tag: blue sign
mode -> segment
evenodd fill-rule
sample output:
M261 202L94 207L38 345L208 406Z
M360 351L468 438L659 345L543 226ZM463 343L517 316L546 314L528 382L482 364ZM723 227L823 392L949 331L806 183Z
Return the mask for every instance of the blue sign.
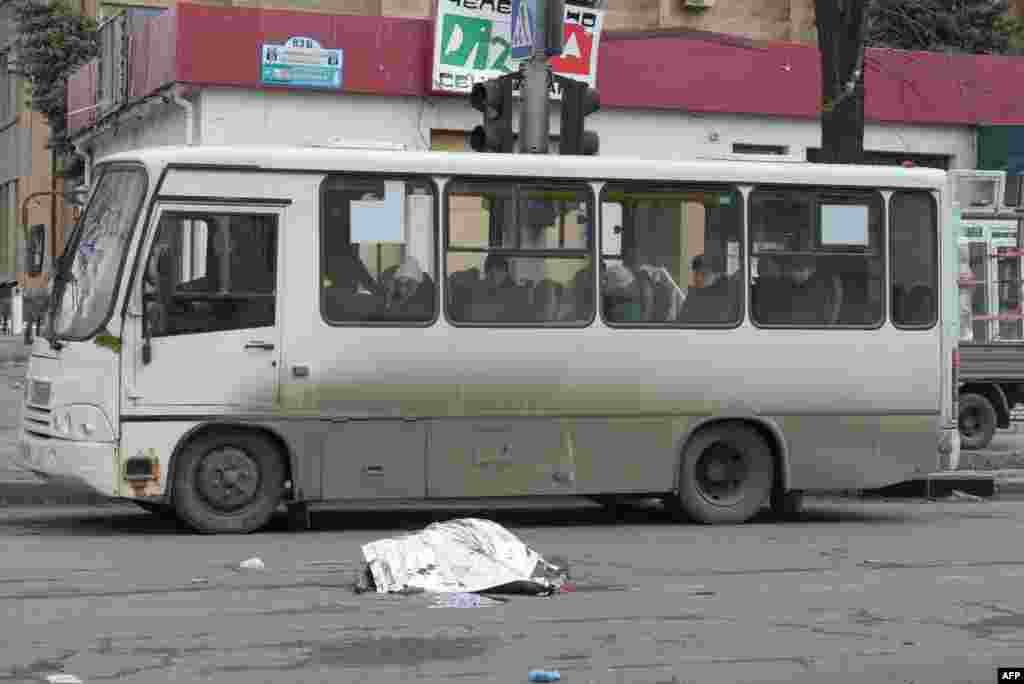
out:
M524 59L530 55L534 46L537 24L540 19L538 9L538 0L513 0L512 6L511 41L511 59Z
M263 44L261 50L261 82L270 85L339 89L342 85L343 53L342 49L323 49L317 40L305 37L292 37L284 44Z

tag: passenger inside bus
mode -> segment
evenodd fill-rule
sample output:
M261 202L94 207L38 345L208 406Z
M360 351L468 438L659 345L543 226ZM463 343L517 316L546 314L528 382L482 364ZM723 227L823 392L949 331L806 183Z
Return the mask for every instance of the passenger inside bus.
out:
M644 322L643 297L640 285L631 270L619 263L612 263L607 266L602 275L602 287L605 318L611 322L618 323Z
M382 280L385 284L385 306L390 317L410 319L426 319L432 315L434 290L432 280L429 275L424 273L415 257L409 256L400 265L388 268L382 276Z
M506 257L496 254L489 254L484 261L484 280L480 287L473 288L467 319L474 322L520 321L525 320L529 309L529 299L526 289L518 286L512 276L510 263Z
M714 253L695 256L691 263L697 287L690 289L681 310L680 319L687 323L724 323L738 321L740 304L737 289L738 285L735 279L726 275L724 259Z

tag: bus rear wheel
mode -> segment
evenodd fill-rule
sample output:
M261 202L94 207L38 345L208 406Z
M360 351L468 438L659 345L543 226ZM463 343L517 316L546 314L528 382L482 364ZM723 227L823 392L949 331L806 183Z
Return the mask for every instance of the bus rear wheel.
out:
M713 524L742 523L755 516L770 498L774 481L774 466L772 454L768 444L752 427L743 424L731 423L712 426L698 432L686 447L680 462L678 503L682 513L698 523Z
M995 433L997 425L997 417L995 409L987 398L978 394L968 393L959 397L959 412L958 421L961 438L961 448L971 450L983 449L990 443Z
M199 436L188 443L179 455L175 470L172 497L176 512L183 521L198 531L205 533L248 533L261 528L268 522L278 506L284 489L285 473L282 454L268 439L257 433L241 430L217 430Z

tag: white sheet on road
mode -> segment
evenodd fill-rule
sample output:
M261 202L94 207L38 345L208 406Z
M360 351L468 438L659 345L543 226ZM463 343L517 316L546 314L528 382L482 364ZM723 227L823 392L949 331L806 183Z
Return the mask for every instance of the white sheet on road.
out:
M364 545L362 550L379 594L415 589L431 592L479 592L515 582L530 581L551 587L545 571L552 569L541 556L500 525L484 519L465 518L432 524L420 532L396 538L384 539Z

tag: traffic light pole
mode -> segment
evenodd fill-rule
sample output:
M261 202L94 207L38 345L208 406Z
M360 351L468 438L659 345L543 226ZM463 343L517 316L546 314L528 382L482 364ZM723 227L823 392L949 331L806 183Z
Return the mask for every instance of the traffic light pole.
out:
M523 63L521 92L522 96L519 136L519 149L520 153L544 154L548 153L550 134L550 116L549 85L550 71L542 43L540 49L535 49L528 60Z
M550 72L546 54L548 25L548 19L546 15L542 20L536 22L534 29L534 41L530 57L521 64L522 79L521 84L521 105L519 139L519 152L523 153L544 154L548 153L550 134L550 107L549 94ZM545 3L545 12L560 11L560 3Z

